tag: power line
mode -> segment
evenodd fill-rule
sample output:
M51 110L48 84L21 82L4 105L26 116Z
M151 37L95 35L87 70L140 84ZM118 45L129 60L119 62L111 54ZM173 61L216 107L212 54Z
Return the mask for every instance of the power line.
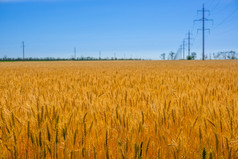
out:
M228 4L224 6L223 4L222 7L223 8L217 9L212 9L212 14L213 16L217 14L218 13L222 13L222 12L227 10L228 8L232 7L232 5L231 7L232 3L228 3ZM216 6L216 8L217 8L217 7Z
M229 34L230 33L238 30L238 27L234 27L236 28L232 28L228 30L226 30L222 33L224 34Z
M215 29L220 26L226 22L227 22L228 19L232 17L235 12L238 11L238 8L237 8L230 13L232 14L230 14L226 17L212 29Z
M216 0L211 0L209 4L207 6L209 9L211 5L212 6L215 1Z
M212 9L211 7L211 10L215 10L219 5L221 1L222 0L218 0L218 1Z
M197 20L194 20L194 22L198 21L202 21L202 29L198 29L197 31L202 30L202 40L203 38L202 43L202 60L205 60L205 32L206 30L210 31L210 29L206 29L205 26L205 22L208 21L212 21L214 20L205 18L205 14L207 11L210 15L210 11L209 10L205 10L204 3L202 9L203 10L199 10L196 12L200 13L198 12L202 12L202 18Z

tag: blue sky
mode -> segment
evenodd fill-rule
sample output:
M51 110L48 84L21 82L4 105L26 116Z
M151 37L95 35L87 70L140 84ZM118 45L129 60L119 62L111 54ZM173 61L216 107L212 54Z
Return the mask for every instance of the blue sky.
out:
M211 53L221 51L233 50L238 51L238 0L177 0L0 0L0 57L22 57L21 41L25 41L26 49L26 57L72 57L74 47L77 47L77 56L89 56L98 57L100 50L102 57L112 57L115 53L117 57L130 57L156 59L160 59L160 54L172 51L176 52L185 37L188 30L192 30L194 39L192 42L191 51L195 51L200 56L202 49L201 32L197 32L197 28L201 28L201 23L197 23L193 26L193 20L201 18L201 14L197 14L197 10L202 8L202 4L205 3L205 8L210 9L211 15L206 17L214 19L214 25L209 22L205 25L211 29L210 34L206 32L206 52Z

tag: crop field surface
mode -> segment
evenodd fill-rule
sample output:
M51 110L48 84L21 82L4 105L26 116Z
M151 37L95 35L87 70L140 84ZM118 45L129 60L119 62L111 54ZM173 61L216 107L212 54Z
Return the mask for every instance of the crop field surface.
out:
M8 62L0 63L0 158L99 158L114 158L118 159L141 158L155 159L186 158L238 158L238 60L226 60L222 61L131 61L57 62Z

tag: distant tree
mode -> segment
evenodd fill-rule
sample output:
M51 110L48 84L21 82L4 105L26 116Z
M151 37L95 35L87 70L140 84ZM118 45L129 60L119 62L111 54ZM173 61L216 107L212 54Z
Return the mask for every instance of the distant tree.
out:
M225 51L221 52L213 53L214 60L215 59L237 59L237 53L234 51Z
M171 60L174 60L174 57L175 53L171 51L169 54L171 58Z
M228 57L227 55L228 59L235 59L235 51L230 51L226 53L228 53Z
M193 60L193 56L189 55L187 56L187 60Z
M217 59L217 56L214 52L213 55L213 59Z
M197 54L195 53L197 52L192 52L191 55L193 60L196 59Z
M223 52L219 53L222 54L223 58L223 59L227 59L227 52Z
M7 60L9 58L5 55L4 54L3 60Z
M165 60L165 55L167 54L163 53L161 55L161 59L164 60Z

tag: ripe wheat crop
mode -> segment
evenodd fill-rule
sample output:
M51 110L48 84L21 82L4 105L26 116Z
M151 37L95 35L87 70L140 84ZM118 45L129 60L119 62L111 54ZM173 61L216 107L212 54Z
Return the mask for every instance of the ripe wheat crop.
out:
M163 158L238 158L238 61L127 61L103 62L30 62L0 63L0 158L107 158L116 158L121 159L128 158Z

